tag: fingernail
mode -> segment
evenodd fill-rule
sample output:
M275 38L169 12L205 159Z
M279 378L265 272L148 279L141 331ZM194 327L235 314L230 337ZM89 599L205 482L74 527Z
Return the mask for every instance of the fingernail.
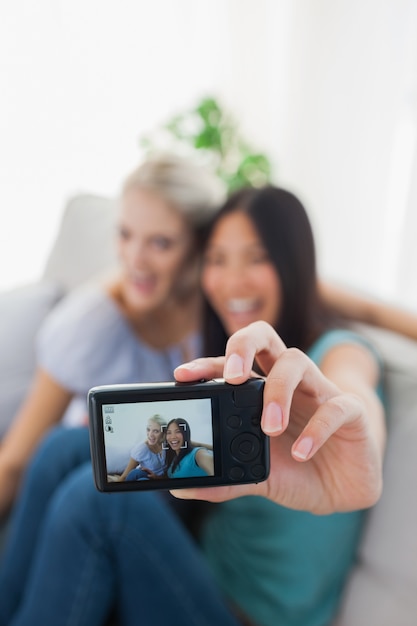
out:
M227 379L231 379L243 376L244 370L244 366L243 359L239 355L235 354L231 354L228 358L225 364L224 371L224 377Z
M275 402L271 402L266 406L263 417L262 422L262 427L264 431L269 434L277 433L281 431L283 427L283 415L281 407Z
M193 361L192 362L188 362L180 365L181 366L176 367L174 371L178 370L179 369L183 369L192 370L197 368L197 363Z
M314 443L312 437L305 437L299 441L293 451L293 456L294 456L302 460L306 460L311 452Z

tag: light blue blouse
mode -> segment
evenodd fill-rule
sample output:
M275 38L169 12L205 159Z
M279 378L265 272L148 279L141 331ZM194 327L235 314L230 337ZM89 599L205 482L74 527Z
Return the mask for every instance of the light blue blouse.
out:
M138 463L137 467L142 466L150 470L157 475L161 476L165 473L166 465L166 450L162 449L160 453L152 452L145 442L142 442L135 445L132 449L130 454L132 459L136 460Z
M112 299L99 287L78 289L61 301L47 317L37 337L37 360L40 366L65 388L74 393L75 397L66 416L66 422L74 425L85 422L87 408L86 399L88 390L95 385L122 383L173 381L173 371L183 360L181 347L177 344L165 350L157 350L142 342L132 329ZM201 349L201 338L195 334L191 334L185 342L190 354L200 357Z

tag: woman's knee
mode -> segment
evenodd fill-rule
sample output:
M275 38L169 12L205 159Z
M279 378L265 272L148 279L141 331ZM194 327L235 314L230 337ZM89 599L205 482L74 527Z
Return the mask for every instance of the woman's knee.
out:
M99 494L95 488L93 481L91 463L85 463L70 472L57 488L50 503L49 508L48 517L53 519L55 525L73 525L79 524L94 518L97 507L96 499Z
M76 428L72 429L59 426L52 429L43 439L29 465L28 471L28 475L32 475L34 479L39 480L54 475L60 479L80 463L89 460L89 437L87 428Z
M91 463L88 463L74 471L62 483L57 490L50 504L48 516L54 527L64 529L70 527L78 532L82 532L92 539L96 536L104 537L118 536L129 531L133 524L135 531L155 530L171 511L157 494L149 492L145 493L129 492L111 494L99 492L94 485Z

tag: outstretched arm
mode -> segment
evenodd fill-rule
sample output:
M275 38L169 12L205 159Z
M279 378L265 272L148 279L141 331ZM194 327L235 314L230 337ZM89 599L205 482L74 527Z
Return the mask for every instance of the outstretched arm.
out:
M202 448L197 451L196 456L196 461L199 467L203 469L207 473L208 477L214 475L214 465L213 456L212 452L204 448Z
M234 334L228 341L225 357L200 359L175 369L175 378L182 382L222 376L230 383L239 384L250 378L254 358L267 376L264 391L264 405L261 422L262 430L271 437L271 471L268 479L257 485L245 485L175 491L175 496L220 501L244 495L261 495L290 508L305 510L320 514L364 508L373 505L380 495L382 486L382 463L385 440L384 411L374 390L378 375L378 367L373 355L360 345L344 344L329 350L320 370L302 351L287 348L271 326L263 322L256 322Z
M351 320L365 323L396 332L417 341L417 314L399 306L373 298L366 297L352 290L345 289L326 282L320 282L320 292L323 300L341 315Z
M137 467L138 463L139 462L131 457L130 458L126 467L122 474L117 478L117 481L120 482L124 481L129 473L134 469Z

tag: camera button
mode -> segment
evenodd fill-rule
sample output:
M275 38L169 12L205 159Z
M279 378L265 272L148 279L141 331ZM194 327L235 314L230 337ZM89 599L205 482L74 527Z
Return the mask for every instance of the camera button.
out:
M257 436L250 433L242 433L234 438L231 444L231 450L233 457L240 461L247 462L254 460L259 455L261 448L261 443Z
M254 427L258 427L260 425L261 419L260 415L258 413L257 415L253 415L251 418L251 423Z
M227 424L230 428L235 429L237 429L241 427L242 423L242 419L240 415L230 415L227 419Z
M255 479L261 479L265 477L265 468L263 465L257 464L253 466L252 466L250 470L252 475Z
M244 472L243 468L238 466L233 466L235 467L230 468L228 474L230 479L233 480L241 480L244 476Z

